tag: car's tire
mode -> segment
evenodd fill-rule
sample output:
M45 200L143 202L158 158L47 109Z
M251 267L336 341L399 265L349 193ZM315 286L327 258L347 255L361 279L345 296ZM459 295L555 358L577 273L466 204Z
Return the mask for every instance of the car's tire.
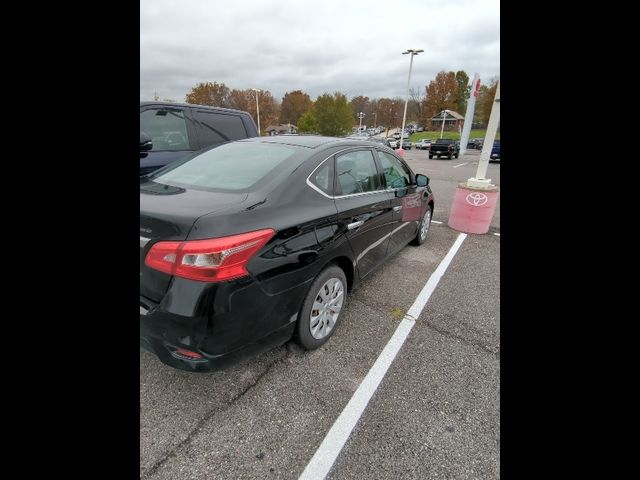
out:
M346 304L347 282L344 271L335 264L331 264L320 272L310 286L302 305L296 326L294 339L301 347L307 350L313 350L326 343L333 333L340 320Z
M426 240L428 235L429 230L432 216L432 211L431 206L427 205L427 210L424 215L418 226L418 230L415 238L411 242L412 245L419 245L423 244Z
M454 156L455 159L458 159L459 157L459 153L456 153Z

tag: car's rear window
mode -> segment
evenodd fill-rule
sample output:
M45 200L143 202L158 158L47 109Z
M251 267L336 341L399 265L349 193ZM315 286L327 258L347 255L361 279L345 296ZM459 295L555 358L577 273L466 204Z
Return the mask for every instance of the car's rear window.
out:
M267 143L252 143L234 142L221 145L201 153L187 161L157 175L152 178L153 182L176 186L239 191L249 189L276 169L279 165L297 152L294 147Z

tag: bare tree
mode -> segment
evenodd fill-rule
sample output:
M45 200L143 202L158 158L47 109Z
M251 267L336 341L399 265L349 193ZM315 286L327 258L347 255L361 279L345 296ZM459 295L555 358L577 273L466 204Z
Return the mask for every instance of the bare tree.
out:
M421 121L423 116L424 98L421 94L420 89L415 88L411 88L409 93L408 114L407 112L408 117L412 120L416 120Z

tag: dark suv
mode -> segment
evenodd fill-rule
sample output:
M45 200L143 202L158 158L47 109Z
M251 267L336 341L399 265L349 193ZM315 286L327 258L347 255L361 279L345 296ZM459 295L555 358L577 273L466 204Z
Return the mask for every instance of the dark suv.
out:
M140 102L140 176L150 173L197 150L229 141L258 136L258 131L251 115L244 111L207 106L162 102Z

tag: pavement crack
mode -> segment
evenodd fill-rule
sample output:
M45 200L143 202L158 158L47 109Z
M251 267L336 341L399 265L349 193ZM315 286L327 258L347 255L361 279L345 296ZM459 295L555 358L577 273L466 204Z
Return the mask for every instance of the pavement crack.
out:
M201 431L205 424L225 409L215 407L200 419L186 437L165 454L163 457L158 460L145 472L140 477L141 480L149 478L155 474L167 461L177 456L178 452L189 445L192 439ZM258 384L276 365L281 363L290 357L292 353L287 347L285 355L282 356L269 363L263 371L254 378L251 382L247 384L244 389L229 400L225 407L229 407L239 400Z
M493 349L482 344L478 342L473 342L468 340L449 331L435 326L434 324L427 322L426 324L427 328L429 328L446 337L451 338L458 340L464 344L470 346L480 349L492 355L499 356L499 346L497 349Z
M478 348L493 355L499 356L499 349L488 347L478 342L472 342L447 330L438 327L426 321L425 325L437 332L446 337L457 339L464 344L473 347ZM365 303L358 299L354 298L349 301L353 303L358 303L366 307L379 312L384 315L389 315L388 306L379 304L374 301L370 301L370 303ZM416 319L417 324L422 322Z

